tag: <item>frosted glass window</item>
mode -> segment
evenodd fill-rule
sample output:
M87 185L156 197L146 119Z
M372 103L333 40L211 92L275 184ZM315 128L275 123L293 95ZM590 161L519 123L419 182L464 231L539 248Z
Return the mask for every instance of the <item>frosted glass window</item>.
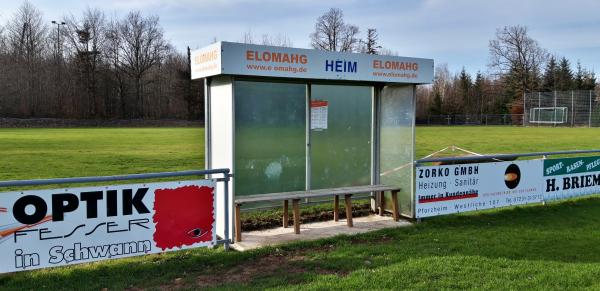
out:
M294 83L268 82L235 81L234 91L235 103L235 169L234 174L236 196L302 190L306 188L306 85Z
M311 164L311 188L316 189L351 186L367 185L371 184L371 142L372 120L372 86L325 85L311 85L311 119L310 142Z
M412 196L413 179L414 139L413 123L414 119L414 106L413 90L414 86L385 86L382 91L380 101L380 183L389 185L398 186L402 189L399 195L400 212L405 215L412 216L413 201ZM386 196L386 208L391 209L391 200L389 196Z

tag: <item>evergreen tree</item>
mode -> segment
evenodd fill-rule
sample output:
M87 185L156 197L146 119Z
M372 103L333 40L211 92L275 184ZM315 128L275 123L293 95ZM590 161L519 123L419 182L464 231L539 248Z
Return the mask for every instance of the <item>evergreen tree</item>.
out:
M592 72L587 72L584 77L583 79L582 90L595 90L597 85L596 80L595 74L592 70Z
M474 109L476 109L478 114L483 114L484 102L484 91L485 81L483 76L479 70L476 75L475 81L473 85L472 91L472 95L475 102L474 102L477 107Z
M434 93L433 100L433 101L430 107L429 111L431 115L441 115L443 114L442 107L442 98L440 92L436 90Z
M581 90L583 89L584 77L586 74L584 67L583 69L580 62L578 59L577 66L577 70L574 79L574 89L577 90Z
M379 54L378 50L382 48L382 47L378 45L378 34L375 28L369 28L367 31L367 39L364 43L365 47L365 53L370 54Z
M564 57L562 57L559 63L556 75L556 90L561 91L567 91L573 89L573 74L570 67L570 62Z
M545 91L555 91L556 89L556 80L557 69L556 58L553 56L551 56L546 66L545 72L544 72L542 89Z
M462 112L468 114L472 113L473 104L471 104L470 96L472 84L471 80L471 76L467 73L464 67L463 67L459 75L458 82L458 95L459 101L463 104L463 108Z

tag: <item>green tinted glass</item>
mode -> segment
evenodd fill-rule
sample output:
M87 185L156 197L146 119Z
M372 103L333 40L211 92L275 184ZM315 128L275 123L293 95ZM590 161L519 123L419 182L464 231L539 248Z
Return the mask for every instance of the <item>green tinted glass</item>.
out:
M381 107L380 116L380 183L400 187L401 191L399 195L400 212L407 215L411 215L412 211L412 190L413 169L412 162L414 158L413 153L414 136L413 131L414 108L413 95L413 85L409 86L387 86L382 90L380 103ZM388 192L385 205L391 210L391 199Z
M234 173L236 195L248 195L301 190L305 190L306 165L306 84L284 83L235 81L235 169Z
M310 142L311 148L311 189L364 185L369 185L371 181L371 141L372 119L372 86L322 85L312 85L311 90L311 128L310 132L311 138Z

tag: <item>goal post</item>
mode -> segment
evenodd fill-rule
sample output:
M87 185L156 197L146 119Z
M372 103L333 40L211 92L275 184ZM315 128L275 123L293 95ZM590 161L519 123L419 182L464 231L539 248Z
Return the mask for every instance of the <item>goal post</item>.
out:
M530 114L529 123L548 124L563 124L567 123L568 119L568 107L535 107L530 109Z

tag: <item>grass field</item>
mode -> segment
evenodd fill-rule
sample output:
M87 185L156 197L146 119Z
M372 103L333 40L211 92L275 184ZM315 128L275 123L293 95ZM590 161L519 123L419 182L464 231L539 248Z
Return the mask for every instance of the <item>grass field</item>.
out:
M170 171L204 168L204 130L197 128L129 128L125 129L109 128L100 129L0 129L0 180L25 179L103 175L108 175Z
M541 206L529 206L434 218L409 228L389 229L356 236L344 236L308 243L302 243L242 253L202 249L6 275L0 277L0 290L74 289L83 290L140 288L157 289L167 288L264 289L428 289L600 289L600 197L592 197ZM0 129L0 180L116 174L203 168L203 130L194 128L162 129ZM417 153L419 157L448 146L455 145L480 153L504 153L598 148L600 144L600 129L574 128L450 127L420 127L417 131Z

